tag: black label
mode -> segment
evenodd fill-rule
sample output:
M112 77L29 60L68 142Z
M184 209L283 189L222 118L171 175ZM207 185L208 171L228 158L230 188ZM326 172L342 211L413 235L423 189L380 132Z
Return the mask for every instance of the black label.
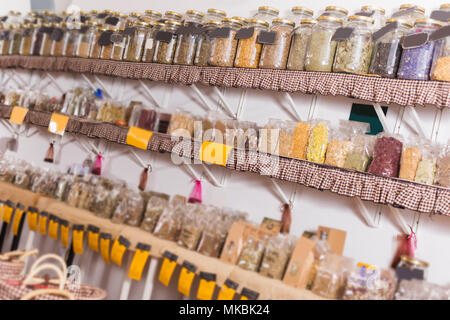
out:
M216 274L204 272L200 272L200 278L208 281L216 281Z
M197 267L191 263L187 261L184 261L182 265L182 267L183 267L190 271L191 272L195 273L197 269Z
M151 249L151 245L145 244L140 242L136 245L136 249L138 249L144 251L150 251Z
M8 16L4 16L1 18L1 22L5 22L8 18Z
M169 42L171 41L174 35L174 33L165 31L158 31L155 37L155 39L156 41Z
M450 11L449 11L436 10L431 13L430 18L433 19L444 22L447 22L450 18Z
M354 28L348 27L341 27L336 30L332 38L331 37L331 41L338 41L349 40L352 34L353 34Z
M28 212L30 212L37 213L38 211L38 209L34 207L28 207Z
M51 39L57 42L61 41L63 37L63 30L59 28L54 28L53 31L50 36Z
M122 236L119 236L118 241L119 243L127 248L129 248L130 244L131 244L130 241Z
M129 36L133 35L135 33L136 29L136 27L128 27L124 29L123 34Z
M68 221L63 219L59 219L59 222L62 226L67 227L68 227L69 223Z
M372 17L374 15L375 11L370 11L364 12L363 11L355 13L355 15L359 16Z
M105 21L105 23L113 26L116 26L119 21L119 18L115 17L108 17Z
M78 231L84 231L84 225L76 224L74 225L73 225L72 229Z
M85 23L87 19L86 16L82 15L80 17L80 21L81 23Z
M229 27L223 27L221 28L217 28L211 31L210 36L210 38L227 38L230 36L231 28Z
M434 41L442 39L447 37L450 36L450 25L448 25L443 27L442 27L433 32L429 37L430 42L431 41Z
M424 270L416 269L411 269L407 267L397 267L395 270L399 282L402 280L409 280L416 279L423 280L424 278Z
M7 30L6 30L2 32L1 35L0 39L3 40L8 40L9 38L9 34L11 33Z
M44 217L48 217L49 215L49 213L45 211L42 211L40 214L40 216ZM7 203L8 205L8 202Z
M99 233L100 229L97 227L93 225L88 225L87 230L88 231L94 233Z
M24 209L24 205L20 203L17 203L16 205L16 209L17 208L23 211Z
M168 19L163 18L158 20L156 21L160 23L165 23Z
M48 27L44 33L46 33L50 35L50 37L53 32L55 28L53 27Z
M163 258L164 257L172 261L177 261L178 257L178 256L166 250L163 254Z
M179 35L200 35L204 33L205 31L201 24L193 23L189 23L189 24L185 26L181 26L177 29L175 33Z
M99 38L98 43L99 44L102 46L107 46L111 44L112 44L111 37L111 36L113 32L112 30L107 30L102 33Z
M259 295L260 294L254 291L244 287L242 290L241 295L246 297L250 300L256 300L258 297Z
M238 31L235 38L237 40L244 39L248 39L252 37L254 33L254 27L250 27L252 28L243 28Z
M109 233L101 233L99 237L101 239L110 240L112 239L112 235Z
M227 279L224 283L227 287L232 289L235 290L238 288L238 284L235 282L229 279Z
M422 46L426 44L427 43L429 38L429 34L425 32L421 32L406 36L405 36L403 40L402 46L404 49L408 49Z
M111 42L116 43L120 43L122 42L124 37L123 35L118 33L113 33L115 34L112 34L110 38Z
M274 31L266 31L262 30L259 34L257 40L258 43L262 44L266 44L270 45L274 43L275 43L276 36L276 32Z
M25 29L24 28L23 35L25 37L31 36L32 32L33 29L29 28Z
M51 20L51 22L54 22L59 23L63 20L62 18L58 16L54 16Z
M89 26L82 26L79 31L79 32L83 34L87 32L89 28Z
M384 26L377 31L373 33L372 38L373 41L375 41L379 39L386 34L398 28L398 23L399 22L395 21Z
M401 10L397 12L392 15L392 18L401 17L399 16L409 15L413 13L416 9L416 6L415 6Z
M103 19L106 18L107 14L108 13L101 13L97 15L98 20L99 19Z

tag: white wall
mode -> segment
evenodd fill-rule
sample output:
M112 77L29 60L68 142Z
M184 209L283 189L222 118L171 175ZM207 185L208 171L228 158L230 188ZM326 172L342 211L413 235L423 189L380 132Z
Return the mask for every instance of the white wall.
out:
M0 1L0 15L4 15L7 14L9 10L19 11L23 13L25 12L29 12L31 7L30 5L30 1L28 0L17 0L11 1L4 0Z
M356 210L354 200L327 192L321 192L298 185L293 211L292 233L298 236L305 230L316 229L318 224L346 230L347 238L344 254L360 261L385 267L389 265L396 248L395 238L401 232L386 207L366 203L373 216L382 209L381 228L368 228ZM247 211L253 221L261 221L263 217L280 218L280 202L267 178L246 173L231 172L215 166L212 170L220 179L224 173L228 175L228 183L225 188L216 188L207 182L203 183L204 202ZM448 248L450 244L449 232L450 217L422 215L417 233L418 243L417 257L430 262L429 280L441 284L450 283ZM224 9L231 15L243 15L260 5L271 4L284 11L297 3L290 1L193 1L184 6L178 1L168 0L153 6L144 1L96 1L74 0L85 10L107 8L128 11L138 11L149 9L184 11L191 8L206 9L210 7ZM181 167L173 165L167 155L139 151L144 159L154 159L153 170L149 177L149 189L174 194L188 195L193 186L190 175ZM42 129L38 135L31 138L20 138L18 156L33 161L43 167L59 168L63 170L71 163L84 161L85 151L73 143L57 149L60 154L59 162L53 166L43 162L50 136ZM281 93L252 90L248 92L243 119L264 124L269 117L289 119L288 114L280 109L279 104L288 104ZM106 155L105 176L126 180L132 187L137 185L141 168L127 155L116 155L120 151L126 152L126 147L111 145L110 153ZM104 264L97 257L91 269L84 263L89 260L89 256L84 256L82 270L87 276L86 280L109 290L110 298L117 298L124 273L116 267L108 266L103 270ZM352 100L340 97L318 97L316 117L336 122L340 119L348 119ZM198 99L190 88L182 86L174 86L170 101L170 111L180 108L186 108L197 114L204 114ZM101 77L110 89L120 97L122 88L124 96L145 100L140 93L133 91L132 86L136 81ZM433 107L416 107L427 133L430 134L434 117L438 110ZM293 94L300 115L305 118L308 113L311 95ZM450 137L449 121L450 110L444 110L438 140L444 144ZM76 81L82 83L80 77L61 73L56 75L59 85L66 90L70 89ZM157 282L153 298L179 297L175 288L166 289ZM171 86L161 83L148 83L156 98L161 102L164 92ZM225 94L231 105L236 109L241 91L237 89L226 89ZM392 105L387 114L389 125L393 127L400 109ZM407 136L412 134L406 123L412 123L410 116L406 110L401 133ZM376 3L390 9L398 7L403 1L389 1L383 0ZM356 11L366 1L345 1L345 7ZM327 3L320 4L307 0L300 4L316 10L323 8ZM138 298L142 290L142 284L133 285L131 298ZM36 245L43 243L49 251L55 243L48 239L36 239ZM199 87L213 102L218 100L209 87ZM407 222L412 223L415 214L408 211L401 211ZM294 186L293 184L280 182L288 195ZM440 1L428 1L427 10L438 7ZM50 85L44 91L57 93L54 87ZM22 79L29 77L30 72L22 71ZM1 127L1 133L4 137L8 133ZM37 79L38 73L34 72L33 79Z

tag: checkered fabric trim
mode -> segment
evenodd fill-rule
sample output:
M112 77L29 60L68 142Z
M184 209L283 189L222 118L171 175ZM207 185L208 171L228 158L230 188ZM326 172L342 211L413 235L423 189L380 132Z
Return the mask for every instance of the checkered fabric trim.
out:
M16 279L21 278L21 273L23 270L25 266L25 262L24 261L12 262L4 261L0 261L0 279Z
M322 165L303 160L281 157L260 153L254 150L233 149L228 158L226 166L228 169L259 174L321 190L328 190L334 193L382 204L386 204L425 213L432 213L450 216L450 188L426 185L394 178L389 178ZM164 153L173 153L181 157L198 160L201 143L188 138L171 136L154 132L147 148L152 151ZM78 134L86 134L90 137L104 139L122 144L126 143L127 128L105 123L86 122L78 119L71 119L74 123L71 128L79 128ZM30 110L24 122L47 127L50 119L48 113ZM0 106L0 117L9 118L12 108L8 106Z
M195 83L216 86L248 88L301 93L340 96L345 96L377 103L396 104L405 106L426 105L432 105L444 108L450 108L450 82L408 80L392 79L371 76L336 73L312 72L284 70L207 67L169 65L150 63L137 63L91 59L57 57L11 56L0 57L0 68L15 67L53 71L92 73L136 79L144 79L189 85Z
M0 300L18 300L26 294L34 290L28 287L22 287L22 282L24 278L23 277L19 280L14 280L10 279L6 280L0 280ZM37 296L36 300L68 300L64 297L53 295L42 295L38 297Z

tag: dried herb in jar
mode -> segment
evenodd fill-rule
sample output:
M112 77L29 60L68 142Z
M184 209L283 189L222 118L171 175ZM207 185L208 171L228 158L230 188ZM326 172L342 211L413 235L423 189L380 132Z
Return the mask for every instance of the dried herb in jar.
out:
M273 19L273 25L269 31L276 33L275 42L272 44L264 44L261 53L259 68L280 69L285 69L287 65L292 34L292 30L295 24L291 21L283 19Z

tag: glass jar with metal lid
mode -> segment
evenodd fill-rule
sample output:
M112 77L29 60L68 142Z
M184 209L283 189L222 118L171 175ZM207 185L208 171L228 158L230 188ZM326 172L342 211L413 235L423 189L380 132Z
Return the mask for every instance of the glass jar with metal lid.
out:
M22 38L20 46L19 54L22 55L32 55L33 44L36 37L36 35L38 31L39 25L30 23L30 24L25 25L25 26L22 33Z
M362 16L349 16L347 26L354 29L349 39L338 41L333 68L333 72L342 72L360 74L368 74L372 55L373 48L371 26L374 22L373 18Z
M82 25L80 22L71 22L67 24L67 31L65 34L64 47L63 51L62 56L69 57L74 57L76 53L76 46L80 33L80 29Z
M230 18L223 18L220 27L221 29L227 31L220 37L212 37L211 44L211 53L208 62L209 65L213 66L232 67L235 59L237 45L236 34L238 30L242 27L242 23L240 21Z
M96 29L94 36L92 39L91 45L90 47L89 58L96 59L100 59L101 52L102 50L102 46L99 42L100 38L104 32L108 31L108 27L104 26L97 26Z
M2 50L1 54L4 55L9 55L11 45L12 41L11 40L12 32L14 32L15 27L12 25L11 25L7 27L4 27L2 37L3 38L2 45Z
M313 26L311 37L307 50L305 61L305 71L318 71L331 72L337 45L337 41L331 40L337 28L341 27L343 22L342 19L330 16L322 16L317 19L318 23Z
M97 23L93 21L89 20L86 24L82 24L80 27L80 32L77 43L76 56L79 57L84 58L88 58L89 56L90 51L94 41L97 30Z
M106 28L105 28L104 32L110 35L108 36L103 36L106 38L103 43L103 39L99 39L99 43L101 47L100 59L104 59L107 60L111 59L112 53L113 42L111 40L111 35L115 32L120 31L120 29L116 27L110 26Z
M4 26L2 25L4 24L0 24L0 55L3 55L3 51L4 43L6 35L5 31L6 31Z
M104 10L101 12L97 12L97 14L95 16L91 15L92 19L88 20L89 21L93 21L100 25L104 23L106 18L111 14L111 10Z
M113 44L112 46L111 59L119 61L124 59L124 54L127 43L127 38L124 34L124 32L125 28L121 27L123 28L116 28L111 36L111 40Z
M212 31L217 28L221 25L221 21L212 20L208 20L204 25L204 33L199 36L198 41L197 48L194 61L194 65L199 66L208 66L208 60L210 56L211 46L211 39L209 36Z
M161 30L164 26L164 24L160 22L153 22L153 23L146 36L145 44L144 44L142 60L144 62L153 62L153 60L155 49L156 43L155 39L157 32Z
M343 22L347 19L348 11L347 9L341 7L333 6L328 6L325 8L325 12L321 15L328 16L329 16L337 18L342 19Z
M257 12L252 18L261 20L271 23L273 19L277 18L279 14L279 10L275 8L268 6L260 6Z
M435 44L431 73L430 76L431 80L446 81L450 81L450 36L437 40ZM447 25L450 25L450 18L447 22ZM448 4L446 8L450 8L450 4ZM441 10L443 8L441 5Z
M271 31L276 33L275 40L273 44L264 44L261 53L259 68L276 69L286 69L292 35L293 28L295 27L295 23L293 21L285 19L274 19L271 26L270 31Z
M183 18L183 15L179 13L172 11L166 11L164 14L163 18L164 22L168 20L181 22Z
M295 22L297 26L299 25L301 20L306 19L312 19L314 14L314 11L310 9L304 7L298 6L296 6L291 8L291 13L289 17L289 19Z
M142 20L148 23L151 23L156 22L162 18L162 13L159 12L154 10L145 10L145 14L142 16L141 17Z
M127 17L124 13L123 16L125 17L121 18L124 20L119 27L120 27L124 26L125 28L130 27L132 27L136 22L140 20L141 16L139 13L135 12L131 12Z
M185 18L183 23L185 27L194 27L193 32L182 32L178 34L178 39L174 57L174 64L189 65L193 65L197 48L199 33L195 31L195 28L201 27L204 15L204 14L198 11L192 10L187 10L185 16Z
M423 271L423 276L424 276L423 280L427 279L429 263L426 262L418 259L409 257L404 255L405 256L401 256L400 261L397 266L397 268L401 267L405 267L410 269L411 270L418 270Z
M65 41L65 35L67 31L67 22L62 22L62 23L57 26L56 26L51 35L52 41L51 55L59 57L63 55L64 48L65 44L64 39Z
M413 26L406 20L391 18L386 21L386 24L394 23L398 24L396 28L388 32L375 41L375 45L372 57L369 73L378 75L389 78L395 78L400 60L402 49L401 42L403 38Z
M386 18L385 15L385 9L381 7L370 5L366 5L361 7L361 12L374 19L374 22L372 26L373 31L375 31L379 29L385 25Z
M176 30L181 26L181 22L172 20L167 20L164 25L161 29L156 35L156 43L155 48L154 57L153 61L159 63L168 64L172 64L176 46L177 41L177 37ZM159 36L163 31L165 34L163 39L159 37Z
M414 4L402 4L397 11L392 14L391 18L396 18L408 21L409 23L414 24L417 19L425 18L425 8L422 7Z
M44 23L40 23L37 27L37 31L32 45L31 54L36 56L40 55L40 51L42 43L43 36L44 32L43 32L45 28Z
M136 62L141 61L143 53L146 36L150 29L148 24L142 21L137 21L134 25L134 27L127 29L130 31L126 35L127 39L124 60L128 61L132 61Z
M40 54L42 56L49 56L51 55L51 51L52 43L51 35L54 29L57 25L56 23L49 23L51 24L47 24L47 28L45 30L43 34L41 49Z
M19 25L13 29L10 35L11 42L9 52L10 55L19 55L20 49L20 47L24 26L25 25L21 24Z
M421 46L409 48L404 48L402 54L397 74L397 78L415 80L429 80L429 76L431 68L435 43L434 41L429 41ZM430 34L443 25L442 22L432 19L424 18L416 20L413 30L408 34L413 34L423 32Z
M239 39L234 65L235 67L250 68L258 68L262 49L263 45L257 41L259 35L262 30L269 30L269 23L263 20L257 19L248 19L246 28L252 28L254 33L247 35L251 37L248 37Z
M227 16L227 13L225 11L217 9L211 8L209 9L208 9L206 14L204 18L204 21L220 21Z
M233 16L232 19L239 21L241 23L242 27L247 27L247 20L249 20L243 17L237 16Z
M294 31L292 38L288 61L287 65L287 69L292 70L305 70L305 62L306 54L313 28L313 26L317 24L317 21L312 19L302 19L299 23L299 25Z

